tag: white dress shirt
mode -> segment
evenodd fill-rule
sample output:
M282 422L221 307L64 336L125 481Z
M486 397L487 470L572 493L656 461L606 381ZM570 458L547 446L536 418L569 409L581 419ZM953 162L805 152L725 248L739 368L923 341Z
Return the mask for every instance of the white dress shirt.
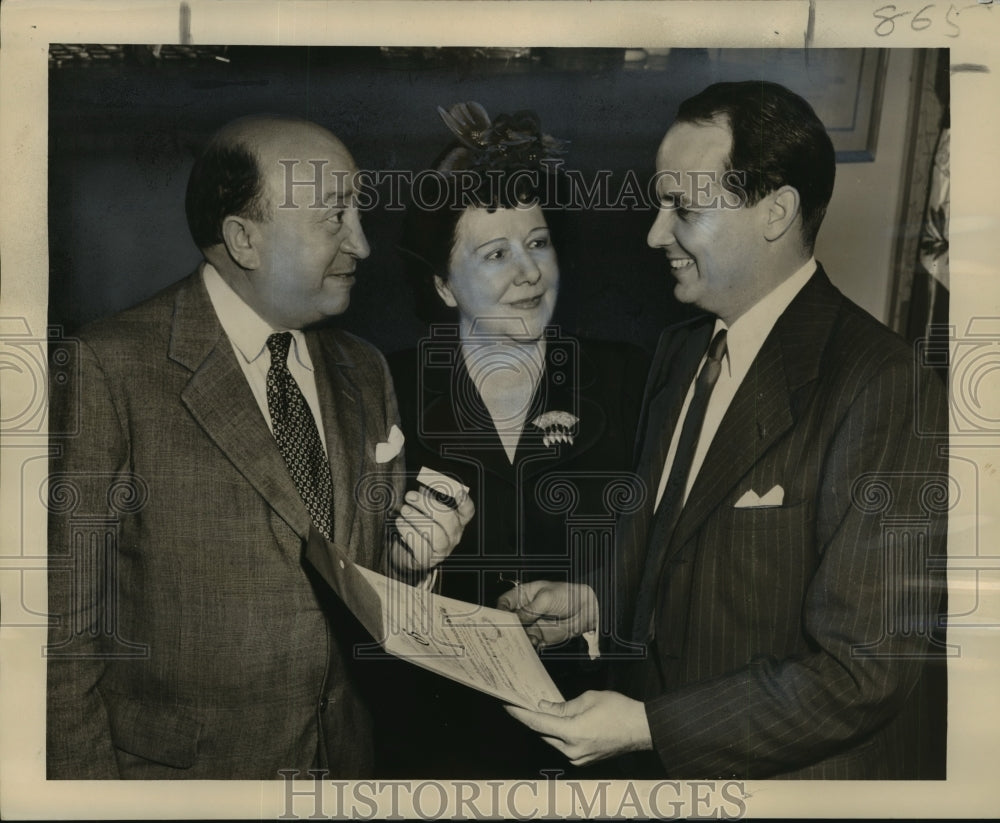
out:
M266 423L273 435L272 422L267 400L266 381L271 359L266 343L268 336L286 329L275 329L258 315L226 282L214 267L206 261L202 271L204 282L214 309L232 347ZM302 330L288 330L292 336L287 366L310 408L325 452L327 448L313 366Z
M213 307L228 338L269 430L274 434L267 400L266 381L271 359L266 343L268 337L275 332L290 331L292 338L287 365L313 415L324 450L328 454L313 367L302 330L274 329L255 312L223 279L215 268L206 262L203 267L203 279ZM417 585L424 590L432 589L438 577L438 567L434 567Z
M723 418L740 385L746 376L753 362L778 319L816 270L816 258L811 258L807 263L742 315L729 327L720 319L716 320L713 336L721 329L727 329L726 351L718 380L709 398L703 424L692 461L684 496L685 502ZM663 495L678 443L680 432L694 393L696 378L689 387L678 422L675 427L660 481L656 499L657 508ZM707 351L698 368L699 372L707 356Z

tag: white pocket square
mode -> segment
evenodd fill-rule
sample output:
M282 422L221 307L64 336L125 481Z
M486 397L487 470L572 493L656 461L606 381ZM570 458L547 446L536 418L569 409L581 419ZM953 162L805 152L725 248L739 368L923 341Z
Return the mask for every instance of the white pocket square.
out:
M776 485L762 496L758 496L753 490L746 491L738 500L735 504L735 508L745 508L776 507L782 505L784 498L784 489L780 485Z
M377 443L375 449L375 461L380 464L388 462L395 458L400 452L403 446L405 438L400 429L394 423L391 428L386 442Z

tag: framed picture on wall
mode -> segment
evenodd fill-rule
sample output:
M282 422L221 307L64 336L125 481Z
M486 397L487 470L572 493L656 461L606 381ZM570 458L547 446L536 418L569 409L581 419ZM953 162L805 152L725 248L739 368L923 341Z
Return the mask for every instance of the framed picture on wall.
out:
M711 82L741 79L749 75L784 84L810 102L832 138L839 163L874 161L888 56L886 49L866 48L810 50L792 49L713 49L709 51L713 70Z

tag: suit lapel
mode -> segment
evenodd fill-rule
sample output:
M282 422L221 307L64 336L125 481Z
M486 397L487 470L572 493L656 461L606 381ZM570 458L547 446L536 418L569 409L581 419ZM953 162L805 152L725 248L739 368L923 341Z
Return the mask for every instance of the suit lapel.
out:
M636 471L645 484L647 496L644 507L637 514L647 521L652 517L657 491L672 437L688 390L695 376L699 364L707 349L714 323L713 318L704 318L698 324L659 346L651 372L648 409L645 418L645 445Z
M192 371L191 377L181 393L181 399L193 417L217 446L277 513L304 539L308 536L311 519L288 472L286 464L262 416L228 338L223 332L202 281L200 273L196 273L179 289L175 302L169 357Z
M801 393L809 390L818 375L821 356L840 302L840 297L820 267L777 321L736 393L710 446L677 525L672 542L671 553L684 544L710 513L719 508L723 500L770 448L794 423L801 404Z
M514 484L568 460L591 448L600 439L606 424L606 415L599 405L577 393L577 376L561 384L555 381L553 365L547 362L542 384L535 390L512 465L509 460L479 392L467 371L460 347L456 342L453 371L427 370L423 390L432 396L425 409L425 425L439 437L445 454L449 443L457 444L459 453L473 455L483 470L508 484ZM570 411L580 418L579 432L573 443L547 446L543 443L543 431L530 422L543 413L552 410Z
M436 447L444 457L471 456L482 469L507 482L512 482L512 467L479 392L469 374L462 355L460 343L455 342L451 370L440 369L424 370L424 391L433 395L425 410L425 423L427 430L435 433Z
M324 430L333 483L334 541L346 552L356 543L352 539L357 507L354 495L355 485L360 478L366 441L364 417L361 411L360 392L350 379L349 372L353 365L332 334L323 335L313 331L306 334L307 344L314 367L317 391L323 415Z
M647 552L656 549L648 545L656 496L670 442L688 389L707 346L714 324L714 318L703 317L684 327L666 332L662 336L652 363L645 393L643 417L640 421L641 451L636 471L645 488L644 504L634 512L620 517L617 529L616 563L618 574L616 610L617 624L627 636L631 634L634 607L645 567Z
M791 427L793 420L789 407L788 387L779 343L772 334L759 353L733 399L717 431L679 518L672 542L673 547L681 546L707 515L718 507L722 500L760 458L775 440Z
M565 368L552 361L556 351L551 345L546 352L546 368L541 382L535 393L518 446L516 458L520 476L525 479L574 459L598 443L606 428L606 415L599 401L591 398L591 379L584 359L586 350L581 346L575 372L570 379L560 379L556 376L564 376ZM531 422L541 415L553 411L566 411L578 417L577 431L572 443L544 445L544 431Z

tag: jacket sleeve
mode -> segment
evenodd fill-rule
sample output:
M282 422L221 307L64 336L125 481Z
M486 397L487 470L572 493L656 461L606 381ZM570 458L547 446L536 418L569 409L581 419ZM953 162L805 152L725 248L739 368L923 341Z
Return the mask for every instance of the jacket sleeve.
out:
M107 712L99 690L106 659L119 651L115 608L115 555L119 547L118 517L113 508L117 493L131 494L126 429L112 401L106 376L92 350L81 342L76 369L62 370L71 375L62 386L53 381L50 406L51 431L76 433L54 440L49 479L49 644L47 648L47 767L49 779L115 779L119 777Z
M820 557L803 602L803 623L810 650L785 660L765 655L726 675L688 685L645 702L655 750L671 776L681 777L740 776L758 778L802 767L853 747L895 716L918 680L939 605L940 587L927 572L926 554L943 554L947 500L947 468L936 439L918 434L912 364L897 362L879 370L855 395L827 447L814 507L816 551ZM925 404L920 418L933 424L926 430L947 431L946 406L940 383L930 374L917 402ZM887 517L926 521L929 546L907 545L886 530Z

